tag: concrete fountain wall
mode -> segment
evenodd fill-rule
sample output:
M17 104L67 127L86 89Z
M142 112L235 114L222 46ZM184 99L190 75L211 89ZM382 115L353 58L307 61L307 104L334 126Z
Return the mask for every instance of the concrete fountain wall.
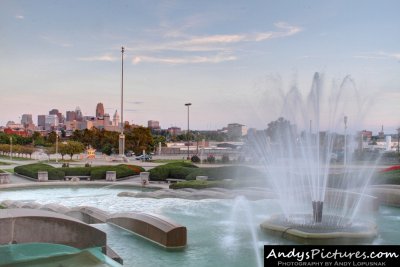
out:
M62 244L82 249L94 247L102 247L104 252L106 251L106 234L100 230L79 221L71 217L53 212L43 210L27 209L20 208L18 209L8 209L0 211L0 244L21 243L29 243L33 242Z

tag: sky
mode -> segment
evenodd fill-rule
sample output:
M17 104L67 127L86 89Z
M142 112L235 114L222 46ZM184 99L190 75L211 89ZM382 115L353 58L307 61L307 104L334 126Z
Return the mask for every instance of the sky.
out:
M162 128L176 126L187 129L187 108L184 104L190 102L190 128L204 130L220 129L230 123L239 123L260 129L266 128L268 123L284 114L284 95L295 86L305 99L317 71L323 81L324 92L341 91L356 91L357 99L345 100L352 106L362 98L364 105L355 116L339 111L349 117L348 122L355 130L370 129L376 134L383 126L386 133L395 133L400 124L400 1L347 0L327 1L252 0L240 1L231 0L209 1L184 0L178 1L45 0L0 0L0 126L11 120L18 122L24 113L33 114L35 124L39 114L46 114L55 107L64 113L79 106L84 115L94 115L97 102L103 102L106 113L120 112L121 82L121 46L125 46L124 61L124 120L146 126L148 120L158 120ZM358 117L364 118L361 125Z

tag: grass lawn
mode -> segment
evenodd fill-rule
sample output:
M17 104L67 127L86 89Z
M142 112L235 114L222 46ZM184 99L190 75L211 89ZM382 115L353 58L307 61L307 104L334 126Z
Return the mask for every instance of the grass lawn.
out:
M175 159L157 159L155 160L151 160L151 162L158 163L173 163L180 162L193 163L189 160Z
M5 162L0 161L0 165L11 165L11 163Z
M15 158L13 155L12 160L20 161L33 160L33 159L28 158L16 157ZM11 158L8 156L0 155L0 159L5 159L9 160Z
M10 173L14 173L14 169L4 169L2 170L6 171Z

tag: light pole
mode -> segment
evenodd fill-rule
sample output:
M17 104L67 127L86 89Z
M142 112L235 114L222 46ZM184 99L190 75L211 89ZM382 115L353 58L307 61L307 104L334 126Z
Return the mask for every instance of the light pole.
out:
M123 115L123 91L124 79L123 81L124 75L124 53L125 49L122 45L121 50L121 126L119 138L119 154L122 158L123 157L125 149L125 138L124 134Z
M399 143L400 139L400 128L398 128L397 131L398 135L397 133L397 141L398 145L397 143L397 150L399 156L400 154L400 141Z
M58 134L56 131L56 163L58 163Z
M348 164L347 163L347 123L348 117L346 116L344 116L344 165Z
M186 103L185 106L187 106L187 130L188 128L187 133L187 160L191 159L190 158L189 153L189 148L190 144L189 139L189 130L190 132L189 128L190 130L189 125L189 107L193 104L189 103Z
M10 160L12 160L12 139L11 135L9 139L10 141Z

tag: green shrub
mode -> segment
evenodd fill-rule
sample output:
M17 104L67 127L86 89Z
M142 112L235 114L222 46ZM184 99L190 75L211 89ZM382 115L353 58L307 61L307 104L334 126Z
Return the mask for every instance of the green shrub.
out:
M201 189L215 187L226 187L226 185L227 183L223 181L209 181L199 180L195 180L193 181L185 181L172 184L168 187L171 189L179 189L186 188Z
M91 172L91 168L81 167L63 167L65 168L60 168L60 170L64 171L66 177L67 176L90 176Z
M169 167L169 173L168 178L181 179L186 179L186 176L190 174L190 173L194 171L194 169L193 168L181 167Z
M150 173L149 177L151 180L158 181L164 181L168 178L169 174L169 168L161 167L163 166L159 166L154 168L149 171Z
M176 166L190 168L198 168L197 166L191 163L187 162L171 162L173 163L169 163L164 165L158 166L161 167L167 167Z
M225 164L230 162L230 159L228 154L224 154L222 157L221 161Z
M235 179L245 180L252 179L265 179L264 174L258 170L250 167L244 166L222 166L224 167L199 168L190 173L186 178L186 180L195 180L197 176L207 176L211 180Z
M156 181L164 181L168 178L183 179L185 179L188 174L197 169L198 169L198 167L190 163L182 162L173 162L175 163L171 163L163 165L158 166L150 170L150 179Z
M65 178L65 174L64 171L55 168L53 169L46 170L48 171L48 179L51 180L63 180Z
M144 171L144 169L138 166L132 165L128 166L130 165L119 164L121 165L113 166L101 166L91 167L91 173L90 175L92 180L96 180L105 179L106 177L106 172L109 171L116 171L116 175L117 179L130 176L137 175L142 171Z
M199 157L196 155L195 155L191 157L191 162L195 163L199 163L201 161Z
M210 155L207 157L207 162L210 163L215 163L216 160L215 157L216 156Z
M64 179L65 174L63 170L54 168L55 167L46 164L38 163L33 163L35 164L30 164L26 165L18 166L14 168L14 172L22 175L36 179L38 178L38 172L41 171L47 171L48 173L48 179L51 180L59 180Z
M377 172L374 176L372 182L374 184L396 184L396 185L400 184L400 170L393 170L395 171L381 172Z
M46 164L37 163L19 166L14 168L15 173L37 179L38 178L37 171L47 171L49 180L58 180L63 179L67 176L91 176L91 179L94 180L105 179L107 171L116 171L117 178L121 178L129 176L136 175L145 170L141 167L133 165L126 165L122 164L115 166L107 166L85 167L75 167L71 168L67 167L61 168L55 168Z

